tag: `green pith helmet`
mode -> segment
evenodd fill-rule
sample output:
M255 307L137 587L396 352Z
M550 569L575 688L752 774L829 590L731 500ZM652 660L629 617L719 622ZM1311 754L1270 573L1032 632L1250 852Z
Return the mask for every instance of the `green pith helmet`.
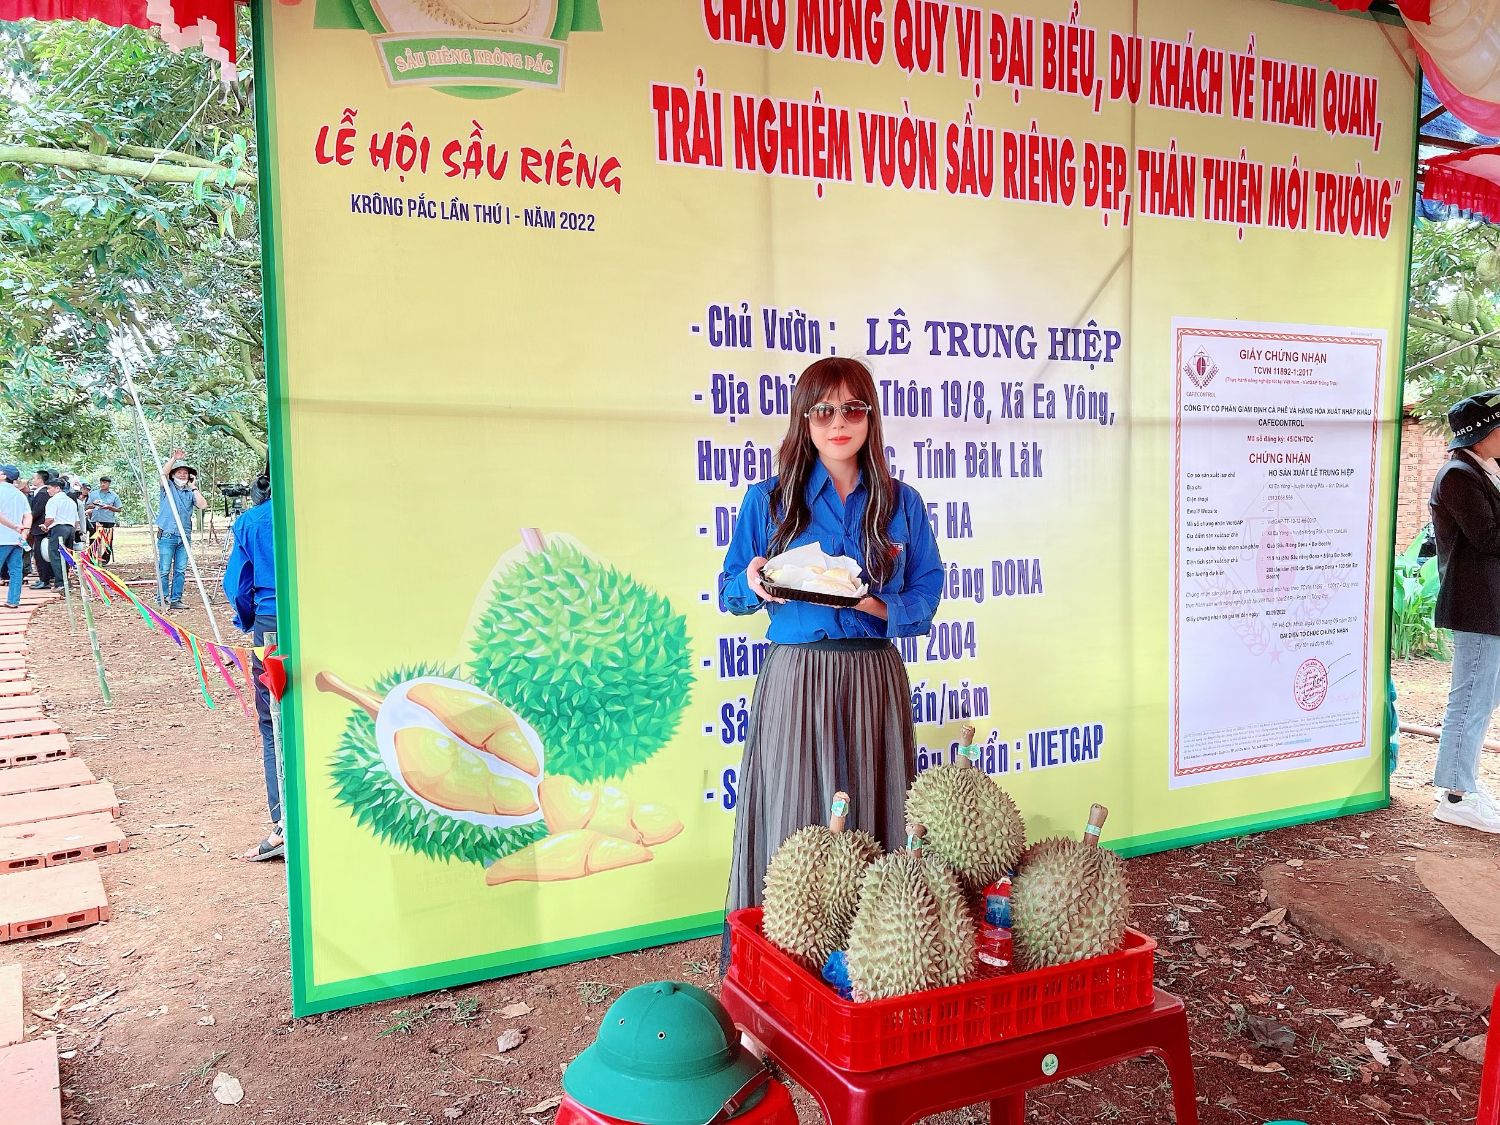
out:
M763 1073L762 1064L740 1046L739 1033L723 1007L703 990L684 983L663 981L632 988L623 993L604 1016L595 1042L570 1063L563 1076L563 1090L581 1105L600 1114L641 1125L704 1125L716 1117L729 1099ZM743 1108L755 1104L765 1091L760 1087Z

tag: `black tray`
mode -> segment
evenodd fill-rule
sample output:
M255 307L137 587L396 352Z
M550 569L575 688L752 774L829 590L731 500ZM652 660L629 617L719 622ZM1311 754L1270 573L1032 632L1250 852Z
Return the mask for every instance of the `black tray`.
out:
M852 608L858 605L865 595L857 596L848 596L806 591L777 585L763 579L762 584L769 595L783 599L840 608Z

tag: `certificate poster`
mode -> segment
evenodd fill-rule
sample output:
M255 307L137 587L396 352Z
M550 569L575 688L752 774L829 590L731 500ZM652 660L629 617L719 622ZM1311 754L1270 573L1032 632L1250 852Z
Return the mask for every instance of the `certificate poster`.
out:
M1173 590L1170 784L1175 787L1284 771L1370 755L1370 667L1384 654L1385 638L1372 633L1381 393L1387 343L1384 331L1178 319L1173 326L1175 368Z
M715 582L747 488L773 474L801 371L825 355L862 357L872 369L891 470L925 502L944 562L944 596L930 635L901 639L920 769L953 758L965 717L973 717L982 767L1022 809L1031 839L1079 834L1093 802L1110 807L1105 843L1126 855L1376 807L1386 801L1381 702L1416 97L1404 39L1380 18L1270 0L296 0L254 5L282 648L292 655L285 705L293 1005L302 1014L719 931L765 617L721 613ZM1179 439L1196 475L1252 414L1183 413L1174 324L1384 341L1377 357L1355 343L1294 346L1328 354L1297 384L1258 386L1231 353L1206 389L1227 404L1354 401L1355 419L1262 430L1314 439L1314 466L1352 470L1326 488L1272 493L1236 450L1241 476L1188 480L1173 461ZM1237 584L1284 653L1250 652L1233 628L1185 610L1179 653L1173 575ZM1195 505L1254 523L1223 576L1174 548L1179 474ZM1325 723L1305 744L1252 727ZM1292 555L1338 549L1338 570Z

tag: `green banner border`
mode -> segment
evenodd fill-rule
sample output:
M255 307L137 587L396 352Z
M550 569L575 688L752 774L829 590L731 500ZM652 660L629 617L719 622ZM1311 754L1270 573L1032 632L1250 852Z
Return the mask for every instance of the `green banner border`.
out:
M298 1017L538 969L579 960L716 934L722 930L722 911L382 974L370 974L316 987L313 981L309 868L306 850L306 801L302 736L302 691L294 675L281 715L286 773L283 801L288 834L287 867L293 1015ZM279 609L280 650L294 654L300 648L296 545L291 529L294 504L284 310L284 281L280 268L281 202L276 171L275 67L265 4L251 4L254 55L266 371ZM1119 854L1129 857L1375 810L1390 805L1389 770L1382 770L1382 790L1273 812L1116 840L1109 846ZM1389 541L1394 545L1399 477L1400 425L1408 330L1403 305L1400 367L1396 374L1396 431L1388 486L1391 503ZM1413 143L1407 226L1407 292L1409 300L1413 224L1415 220L1417 146ZM1387 559L1387 597L1375 612L1385 626L1385 669L1389 681L1391 659L1390 588L1395 566ZM1420 119L1420 70L1414 91L1413 123ZM1320 12L1372 18L1369 14L1332 12L1319 3ZM1312 6L1304 0L1278 0L1298 6ZM1386 741L1393 735L1387 710Z

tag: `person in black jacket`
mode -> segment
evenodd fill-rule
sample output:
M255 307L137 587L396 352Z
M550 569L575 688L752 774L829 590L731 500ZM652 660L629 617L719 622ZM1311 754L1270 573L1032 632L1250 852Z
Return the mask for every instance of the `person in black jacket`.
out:
M1480 752L1492 714L1500 700L1500 474L1494 459L1500 455L1500 389L1462 400L1447 412L1454 436L1448 447L1453 452L1436 475L1429 501L1435 535L1441 583L1435 611L1435 623L1454 632L1452 685L1442 726L1434 783L1441 790L1434 817L1443 822L1500 834L1500 808L1478 779Z

